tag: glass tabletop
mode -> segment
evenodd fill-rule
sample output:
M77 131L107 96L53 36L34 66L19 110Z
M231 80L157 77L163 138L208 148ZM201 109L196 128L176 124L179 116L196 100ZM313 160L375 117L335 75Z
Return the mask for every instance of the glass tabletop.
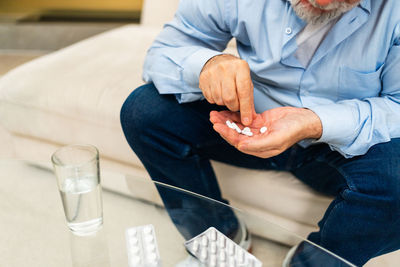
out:
M253 255L262 262L262 266L281 266L289 248L268 239L252 236L251 248L245 243L246 222L256 223L258 230L271 232L299 245L289 266L353 266L332 253L311 243L279 226L253 215L197 194L167 185L146 180L146 182L157 188L161 195L175 199L168 211L162 206L103 189L103 201L104 223L102 228L96 235L83 237L75 236L68 230L53 170L32 162L7 160L0 162L0 226L2 230L0 235L1 249L0 266L129 266L128 261L125 232L128 228L152 224L154 228L162 266L205 266L189 255L184 246L185 241L201 233L210 227L214 227L242 246L246 245ZM130 179L140 179L140 184L145 181L140 177Z

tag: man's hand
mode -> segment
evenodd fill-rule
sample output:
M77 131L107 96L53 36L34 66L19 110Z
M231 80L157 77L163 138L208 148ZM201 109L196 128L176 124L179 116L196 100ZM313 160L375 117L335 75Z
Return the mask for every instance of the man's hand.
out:
M250 69L247 62L231 55L220 55L212 58L206 63L201 72L199 80L199 86L202 91L204 96L209 103L225 106L232 111L240 111L242 125L250 125L255 115L253 92L253 86L250 74Z
M290 147L301 140L309 138L319 139L322 134L322 125L320 119L313 111L304 108L282 107L269 110L261 114L257 114L249 127L250 127L254 135L250 137L238 133L234 130L229 128L226 124L227 120L233 121L242 129L245 127L240 122L240 118L237 112L225 111L219 112L213 110L210 114L210 121L214 124L213 128L228 142L242 152L262 158L267 158L275 156L283 152ZM267 126L267 132L260 134L260 127Z

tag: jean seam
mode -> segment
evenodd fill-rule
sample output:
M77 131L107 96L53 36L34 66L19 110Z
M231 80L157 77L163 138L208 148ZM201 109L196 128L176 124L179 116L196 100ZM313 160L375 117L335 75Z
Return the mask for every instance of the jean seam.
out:
M346 182L347 187L351 190L357 192L358 192L358 190L356 186L351 182L349 178L350 178L342 169L341 167L334 166L331 162L322 160L317 157L316 156L316 161L321 162L319 163L324 163L336 170L342 175Z
M194 146L192 148L193 151L200 149L207 148L205 147L210 147L220 145L224 145L224 141L225 142L222 138L221 140L215 140L206 142L199 144L197 144Z
M196 164L200 170L202 169L201 162L201 158L198 154L194 154L193 157L193 158L196 162ZM201 174L201 181L203 184L207 189L208 190L210 190L209 185L206 181L205 176L204 178L202 171Z

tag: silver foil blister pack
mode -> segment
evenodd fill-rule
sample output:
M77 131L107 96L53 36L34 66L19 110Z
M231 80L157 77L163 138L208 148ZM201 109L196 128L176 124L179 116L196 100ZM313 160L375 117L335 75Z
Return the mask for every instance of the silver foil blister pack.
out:
M191 239L185 242L185 246L189 252L206 266L213 267L261 267L262 265L261 261L238 245L233 241L213 227L209 227L206 231Z
M134 227L126 229L126 243L128 255L128 263L129 267L162 267L161 262L154 229L153 225L145 225L143 226Z

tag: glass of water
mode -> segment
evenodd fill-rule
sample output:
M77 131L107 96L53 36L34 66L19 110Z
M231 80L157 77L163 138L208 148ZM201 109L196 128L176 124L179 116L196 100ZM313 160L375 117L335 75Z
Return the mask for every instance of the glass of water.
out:
M68 226L72 233L80 236L84 236L94 234L102 227L103 221L101 190L100 182L99 155L97 148L90 145L70 145L58 149L52 156L52 161L57 179L59 189Z

